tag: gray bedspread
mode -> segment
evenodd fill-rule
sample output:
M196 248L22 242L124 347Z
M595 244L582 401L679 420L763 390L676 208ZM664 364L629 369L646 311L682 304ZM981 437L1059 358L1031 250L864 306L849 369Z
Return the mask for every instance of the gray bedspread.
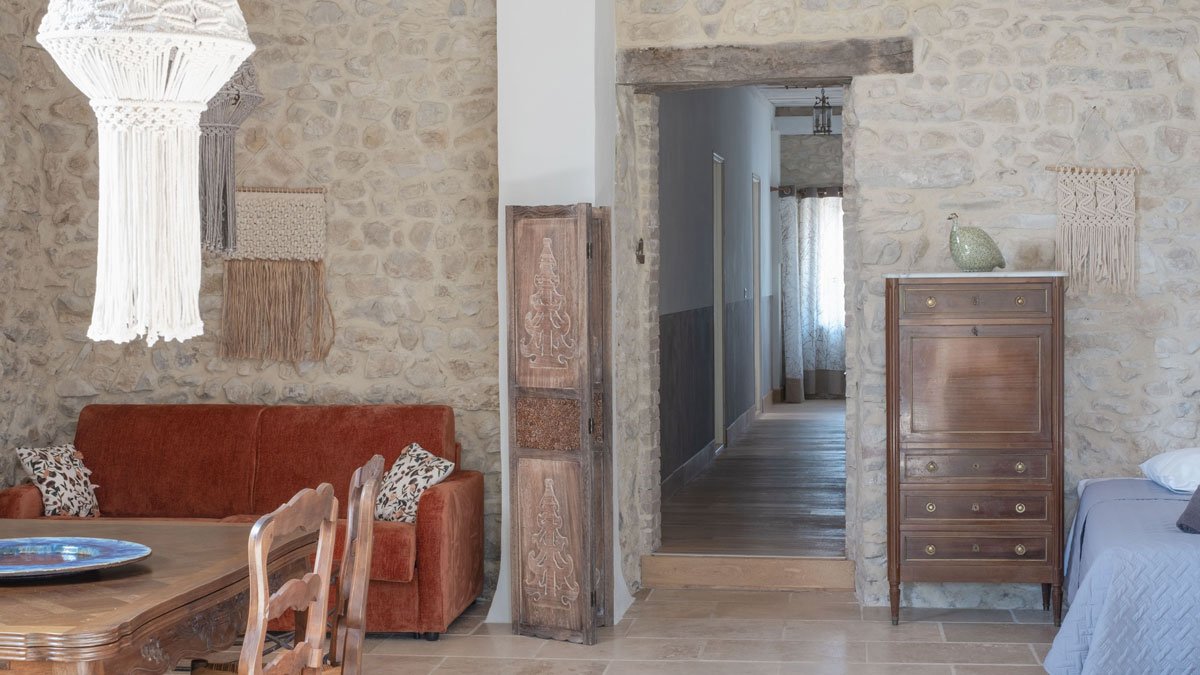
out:
M1183 534L1175 524L1191 496L1176 494L1146 479L1125 479L1091 483L1084 491L1068 543L1066 581L1069 610L1045 662L1046 671L1055 675L1135 675L1200 674L1200 535Z

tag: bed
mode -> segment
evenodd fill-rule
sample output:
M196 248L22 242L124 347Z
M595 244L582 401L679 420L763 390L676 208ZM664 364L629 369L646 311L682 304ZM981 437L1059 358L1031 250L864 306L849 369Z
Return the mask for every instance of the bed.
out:
M1127 478L1091 482L1083 489L1078 513L1067 543L1066 594L1069 609L1045 662L1046 671L1054 675L1151 675L1200 673L1200 535L1182 533L1175 524L1191 496L1174 493L1147 479Z

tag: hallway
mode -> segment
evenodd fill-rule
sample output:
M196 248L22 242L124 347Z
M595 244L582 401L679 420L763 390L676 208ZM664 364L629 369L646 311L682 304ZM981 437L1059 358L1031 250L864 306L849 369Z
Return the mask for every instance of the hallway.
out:
M801 404L778 404L769 406L743 437L729 446L707 470L662 504L662 545L658 553L718 554L841 558L845 556L845 400L814 400Z

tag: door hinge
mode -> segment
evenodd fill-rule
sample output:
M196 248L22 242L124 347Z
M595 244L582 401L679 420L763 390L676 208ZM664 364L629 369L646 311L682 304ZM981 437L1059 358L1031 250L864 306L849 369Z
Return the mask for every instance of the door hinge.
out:
M586 246L586 257L590 260L593 256L593 246L592 242L588 242Z
M588 433L591 434L595 432L594 418L589 418L588 423Z

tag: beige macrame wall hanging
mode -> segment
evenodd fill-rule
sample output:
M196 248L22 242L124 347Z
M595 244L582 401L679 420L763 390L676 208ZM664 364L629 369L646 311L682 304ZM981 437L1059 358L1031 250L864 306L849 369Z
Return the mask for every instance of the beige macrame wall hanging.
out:
M332 346L334 323L325 285L326 213L324 189L282 189L240 188L237 192L237 244L225 263L225 273L221 347L222 357L233 359L263 359L297 362L324 360Z
M1100 115L1133 165L1129 167L1089 167L1063 164L1062 159L1074 148L1074 144L1064 152L1057 165L1046 168L1058 174L1056 195L1058 218L1056 257L1057 266L1068 273L1071 293L1076 294L1097 291L1130 294L1134 293L1136 277L1136 178L1142 169L1117 136L1116 131ZM1085 127L1098 110L1093 106L1080 127Z

